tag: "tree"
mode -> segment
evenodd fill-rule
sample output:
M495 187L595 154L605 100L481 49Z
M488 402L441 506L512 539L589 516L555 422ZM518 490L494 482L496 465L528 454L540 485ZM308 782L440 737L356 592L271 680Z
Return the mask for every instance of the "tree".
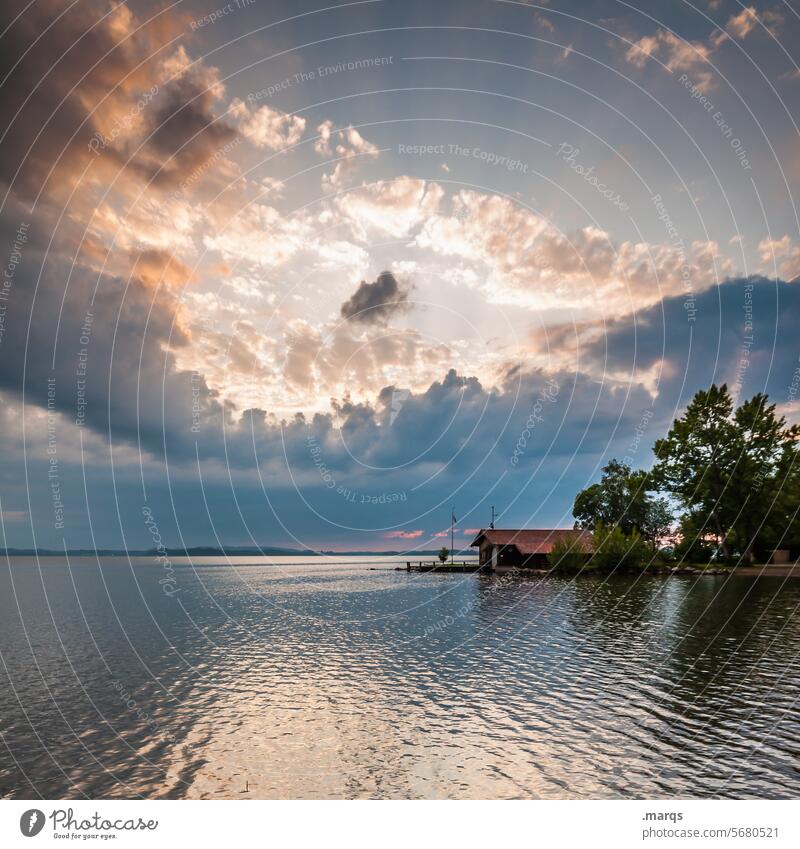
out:
M707 528L707 517L700 514L687 512L681 517L678 528L679 541L676 546L674 553L676 558L681 562L699 564L706 564L710 562L718 546L709 541L709 535L717 536Z
M445 563L448 558L450 553L450 549L446 547L442 547L438 554L438 558L441 563Z
M708 390L698 392L690 403L683 417L674 421L672 427L665 438L657 440L654 447L657 462L653 470L653 479L681 502L686 510L699 511L709 517L710 523L726 558L730 556L728 537L735 514L732 510L730 492L726 499L726 489L736 460L735 429L731 419L733 403L725 384L720 387L714 385Z
M663 498L648 498L645 516L641 530L642 537L649 543L653 551L657 550L662 539L670 534L675 520L672 510L667 500Z
M733 525L735 542L745 558L751 561L755 559L755 550L778 546L784 532L790 524L783 492L792 482L791 470L797 463L797 443L800 433L798 426L786 427L785 418L776 416L776 406L768 404L768 396L758 394L738 408L733 416L737 439L737 457L731 477L730 487L738 496L738 513Z
M775 548L800 549L800 459L795 452L794 462L786 470L782 480L782 484L776 498L777 502L776 508L766 523L766 535Z
M680 419L675 420L667 436L656 441L654 449L657 459L652 475L658 485L673 495L692 518L694 527L712 531L726 559L730 559L733 547L751 561L757 548L765 549L774 544L791 525L791 505L797 477L793 470L797 466L799 426L787 427L784 419L777 416L766 395L758 394L735 410L727 385L697 392Z
M578 493L574 503L573 512L580 527L592 529L599 525L610 527L619 527L624 536L629 536L635 531L656 550L661 539L670 533L674 519L669 503L666 499L649 496L648 491L654 487L646 471L632 470L630 466L613 459L603 468L600 482Z
M642 531L646 525L649 507L649 501L646 490L647 478L646 473L632 470L630 466L613 459L602 469L601 481L579 492L575 499L573 513L578 522L579 527L593 529L599 524L607 526L619 526L624 534L629 534L635 530Z

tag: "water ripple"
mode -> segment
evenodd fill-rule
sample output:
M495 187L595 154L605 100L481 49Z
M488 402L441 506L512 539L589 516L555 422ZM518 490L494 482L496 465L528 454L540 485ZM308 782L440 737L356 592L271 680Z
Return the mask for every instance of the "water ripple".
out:
M180 604L160 592L157 567L137 563L135 576L119 562L75 562L70 576L64 563L47 564L40 575L33 562L19 560L0 581L0 648L4 665L0 712L5 749L0 757L0 791L4 796L208 798L273 797L328 798L453 798L796 797L800 791L800 723L798 716L800 631L796 616L800 586L775 579L503 580L472 576L421 575L336 564L276 567L203 565L179 570Z

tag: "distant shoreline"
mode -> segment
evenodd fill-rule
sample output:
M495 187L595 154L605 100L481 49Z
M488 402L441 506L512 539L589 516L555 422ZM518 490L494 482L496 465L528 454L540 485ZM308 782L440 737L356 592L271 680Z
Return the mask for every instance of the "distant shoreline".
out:
M174 557L279 556L304 557L403 556L411 558L436 556L439 550L421 550L412 552L392 550L377 550L351 551L296 549L267 546L263 547L228 547L222 548L199 546L190 548L142 549L123 550L119 549L65 549L67 550L9 548L0 550L0 556L79 557L153 557L168 555ZM456 554L461 558L468 556L478 556L470 550Z

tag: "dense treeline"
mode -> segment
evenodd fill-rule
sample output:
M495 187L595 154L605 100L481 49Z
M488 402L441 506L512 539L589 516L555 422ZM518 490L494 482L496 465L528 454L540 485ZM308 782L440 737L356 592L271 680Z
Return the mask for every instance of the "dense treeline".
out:
M800 425L788 425L765 394L758 394L736 408L726 384L698 392L681 418L675 420L667 435L654 443L655 464L650 471L636 470L613 459L604 467L600 481L577 494L573 509L577 527L591 529L595 535L592 555L564 544L555 549L550 562L562 569L635 567L672 560L687 563L727 562L767 562L775 550L788 549L796 556L800 547Z

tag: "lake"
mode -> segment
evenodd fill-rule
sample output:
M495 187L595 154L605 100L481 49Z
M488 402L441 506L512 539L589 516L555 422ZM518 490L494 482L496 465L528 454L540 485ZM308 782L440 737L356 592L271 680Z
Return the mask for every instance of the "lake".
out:
M555 579L405 573L393 568L405 558L241 558L175 559L170 594L164 593L164 568L148 559L15 558L0 568L0 722L5 746L0 753L0 792L4 797L239 798L783 798L800 796L800 618L800 580L727 576Z

